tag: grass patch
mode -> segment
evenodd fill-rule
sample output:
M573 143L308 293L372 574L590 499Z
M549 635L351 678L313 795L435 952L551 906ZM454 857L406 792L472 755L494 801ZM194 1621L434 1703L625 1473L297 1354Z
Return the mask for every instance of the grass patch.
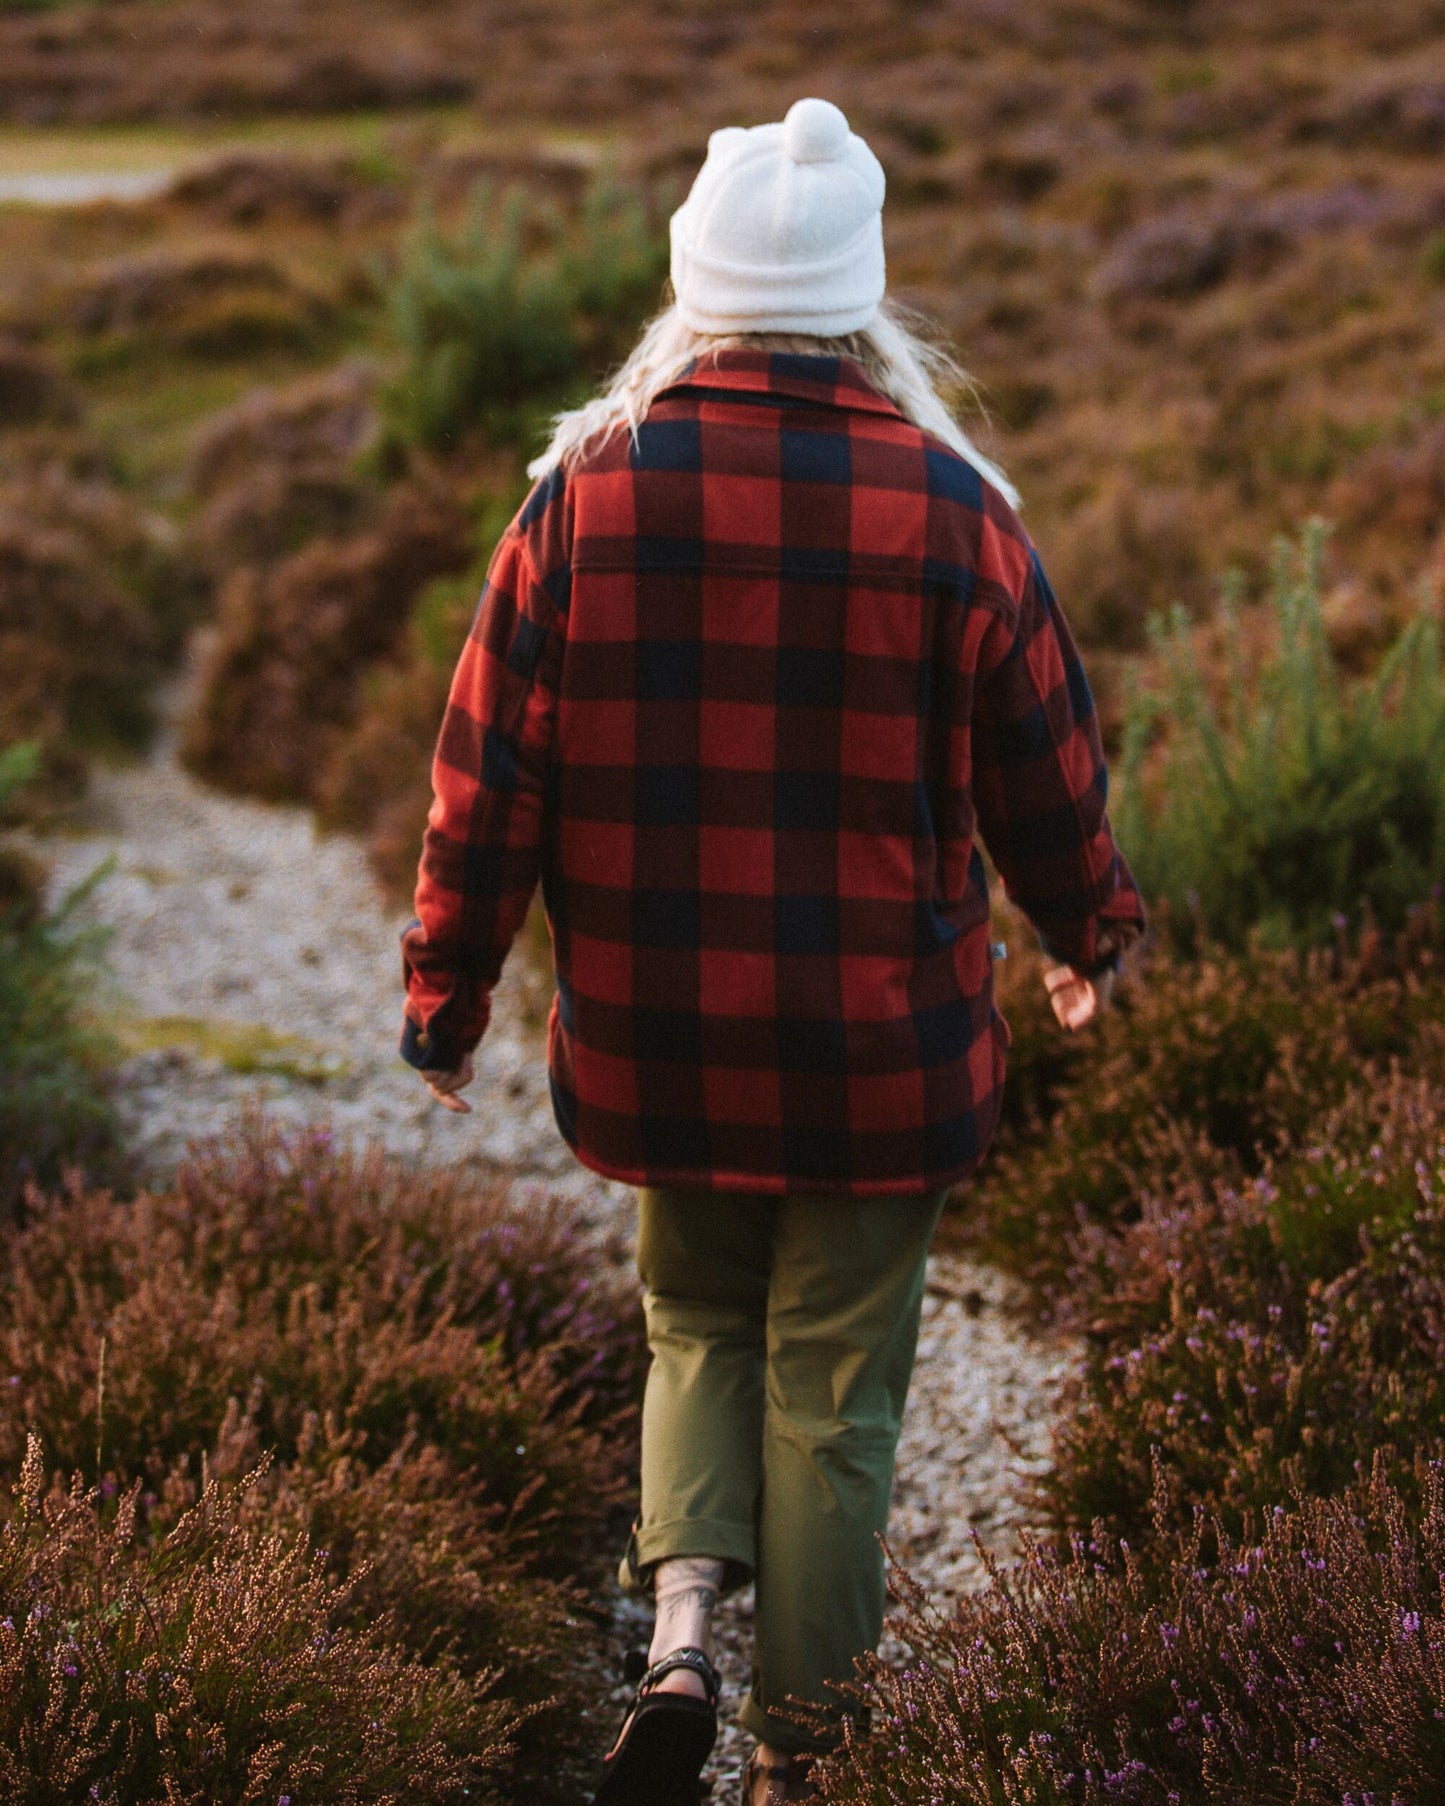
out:
M319 1086L346 1075L350 1067L343 1057L301 1037L276 1032L265 1025L176 1015L156 1017L122 1017L113 1022L114 1037L124 1052L131 1055L161 1050L180 1049L202 1060L215 1061L229 1072L246 1076L269 1076Z
M121 1175L123 1164L118 1125L109 1093L109 1074L118 1050L112 1038L87 1019L85 1008L94 980L103 938L75 927L74 913L105 868L49 914L24 895L0 909L0 1216L18 1211L29 1185L57 1184L64 1170L83 1167L103 1177ZM34 746L19 746L0 754L0 814L15 791L37 772L39 761Z
M86 379L91 424L97 437L111 447L118 476L132 489L184 516L189 502L182 476L198 424L263 385L282 385L315 369L316 358L275 349L233 364L173 358L144 363L131 361Z
M72 173L98 168L125 170L194 164L240 149L313 154L341 150L363 156L393 154L392 147L416 134L450 148L490 143L490 135L479 132L469 108L449 105L310 115L265 115L250 119L229 118L218 128L214 122L198 122L190 127L153 122L117 123L89 128L73 125L37 130L10 123L0 124L0 173Z

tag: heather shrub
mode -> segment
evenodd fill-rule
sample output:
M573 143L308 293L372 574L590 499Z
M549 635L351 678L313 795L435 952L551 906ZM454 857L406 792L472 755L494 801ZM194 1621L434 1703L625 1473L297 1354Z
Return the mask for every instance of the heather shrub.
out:
M41 423L70 423L78 416L79 408L75 393L58 362L41 350L10 336L0 336L0 430L34 426Z
M378 499L358 470L358 459L374 439L378 422L371 402L372 374L366 364L353 360L281 387L261 386L204 421L193 438L187 472L187 489L199 508L188 529L191 542L212 578L222 581L240 566L271 564L302 549L314 537L344 538L361 530Z
M79 374L103 372L160 352L188 352L204 358L227 359L277 347L303 350L314 346L335 315L330 300L299 283L279 262L225 241L158 249L107 260L83 271L57 303L59 314L79 337L74 361Z
M162 641L156 617L113 560L114 537L132 523L119 519L124 504L101 485L81 487L58 475L0 486L0 664L7 674L0 698L0 738L37 741L51 792L63 792L79 785L87 752L133 745L143 740L150 727L149 686L161 667Z
M397 657L374 668L364 676L355 721L336 742L316 783L315 798L321 822L366 835L372 867L382 885L401 900L411 898L431 796L431 763L455 666L476 611L492 549L527 493L528 482L510 461L494 472L474 535L481 555L464 574L436 578L416 596Z
M425 216L404 247L389 294L392 331L405 357L404 371L383 394L383 412L394 443L453 447L479 426L498 439L521 437L596 365L615 356L657 299L666 265L665 245L649 224L642 201L604 180L591 189L570 232L560 217L514 188L499 207L486 184L477 185L466 223L453 235Z
M464 568L472 561L470 523L455 496L441 484L408 483L392 488L373 530L347 540L318 539L270 567L244 566L233 573L220 594L215 632L205 659L198 699L186 727L182 751L189 768L215 783L272 798L312 798L331 749L357 716L365 670L395 652L405 639L409 606L431 577Z
M1152 622L1154 643L1169 667L1165 691L1138 689L1130 699L1115 821L1145 894L1168 899L1179 951L1197 951L1196 920L1212 938L1238 950L1255 927L1265 945L1311 947L1330 942L1339 919L1358 926L1365 906L1385 931L1403 927L1407 912L1445 878L1445 677L1438 621L1423 608L1402 632L1370 682L1347 690L1329 650L1319 601L1324 525L1312 522L1296 550L1279 541L1271 602L1279 639L1273 654L1250 678L1236 659L1225 710L1217 710L1202 684L1184 616L1176 610L1167 629ZM1166 710L1170 725L1162 748L1145 771L1149 739ZM1234 597L1225 593L1225 639L1234 639Z
M184 1454L198 1467L236 1398L266 1447L291 1460L311 1411L333 1413L374 1467L414 1436L483 1471L488 1495L532 1520L592 1509L615 1493L621 1471L603 1430L630 1406L639 1360L631 1307L579 1269L584 1260L564 1212L542 1203L517 1216L494 1189L471 1192L444 1174L413 1175L380 1155L335 1154L323 1132L286 1140L254 1119L181 1167L169 1189L126 1202L81 1187L34 1201L8 1252L0 1326L12 1393L0 1425L0 1464L13 1472L23 1450L23 1422L48 1423L47 1442L66 1468L94 1472L96 1379L101 1338L107 1340L103 1454L117 1472L158 1474Z
M1181 1530L1162 1466L1156 1477L1161 1563L1146 1571L1131 1546L1102 1529L1073 1535L1064 1550L1026 1536L1024 1558L1007 1572L981 1547L989 1584L943 1615L906 1581L902 1634L912 1653L894 1665L869 1657L859 1691L873 1715L871 1732L856 1729L818 1777L828 1806L1053 1806L1064 1800L1086 1806L1312 1806L1433 1799L1445 1756L1445 1469L1421 1462L1418 1513L1392 1484L1380 1464L1338 1499L1297 1499L1255 1518L1240 1538L1214 1525L1217 1561L1201 1561L1207 1517Z
M316 539L343 540L363 531L377 500L364 483L344 468L319 461L310 465L289 465L278 460L259 463L246 477L225 485L208 498L189 525L189 537L199 560L219 587L239 569L269 566L296 554Z
M248 1516L257 1475L224 1490L213 1480L161 1538L142 1534L138 1481L110 1505L79 1481L46 1488L40 1441L31 1437L0 1529L0 1786L9 1800L87 1799L122 1806L159 1799L210 1806L265 1800L366 1803L496 1801L519 1714L444 1662L425 1665L399 1646L386 1618L350 1619L356 1580L338 1581L323 1551Z
M42 755L39 780L24 791L19 805L31 820L72 802L83 788L91 756L131 752L145 743L152 725L151 690L194 620L199 587L196 572L170 523L123 490L105 454L82 425L5 418L5 410L70 410L71 389L48 393L54 367L34 350L26 347L23 370L0 349L0 672L0 743L35 741Z
M1213 947L1197 961L1173 961L1156 945L1121 978L1112 1007L1084 1032L1065 1065L1050 1065L1061 1032L1036 996L1016 1019L1006 993L1004 1010L1015 1030L1010 1062L1019 1051L1043 1111L1036 1119L1013 1113L956 1219L957 1234L1046 1289L1058 1287L1068 1265L1067 1237L1080 1220L1117 1228L1137 1218L1144 1191L1166 1194L1190 1179L1236 1183L1262 1170L1266 1154L1284 1139L1303 1136L1360 1081L1385 1074L1392 1059L1422 1076L1445 1078L1433 1025L1445 1011L1438 905L1421 907L1391 948L1372 930L1352 949L1340 934L1334 947L1303 953L1268 948L1256 930L1239 955ZM1026 968L1017 981L1032 989Z
M72 918L86 886L49 913L31 885L39 879L17 861L0 863L0 887L10 884L13 895L0 898L0 1214L14 1213L28 1183L54 1184L68 1165L82 1166L104 1176L120 1172L119 1128L108 1091L108 1068L115 1051L106 1036L86 1022L85 1005L94 980L96 936L76 930ZM23 744L0 753L0 818L14 792L39 766L35 747Z
M1210 572L1222 546L1231 546L1238 531L1227 501L1197 483L1165 485L1143 481L1130 472L1099 483L1090 498L1071 511L1066 527L1048 538L1050 573L1082 643L1136 653L1147 644L1149 614L1179 600L1196 614L1207 610L1211 593Z
M259 466L344 469L374 436L376 422L371 403L373 376L368 364L357 358L282 386L264 385L249 391L238 401L204 420L191 442L187 473L187 487L198 500L210 501L227 488L252 476Z
M467 1676L496 1675L497 1696L530 1714L519 1731L523 1763L544 1763L574 1745L580 1677L574 1626L590 1535L602 1532L625 1495L643 1353L636 1304L597 1270L568 1213L543 1199L516 1211L498 1189L405 1169L374 1151L364 1157L336 1154L321 1131L286 1140L254 1117L183 1165L170 1189L123 1202L79 1184L30 1202L27 1219L7 1240L0 1294L0 1472L18 1474L31 1430L38 1430L57 1469L109 1494L136 1486L136 1537L156 1546L197 1502L208 1479L247 1487L238 1511L247 1527L324 1549L324 1574L346 1590L327 1610L357 1633L384 1620L390 1647Z
M1407 72L1388 68L1376 74L1365 74L1345 86L1342 94L1332 94L1326 108L1299 121L1298 135L1306 140L1319 139L1349 146L1366 145L1412 155L1437 155L1445 145L1445 84Z
M395 210L400 198L360 156L338 155L306 158L275 152L257 154L243 151L222 154L179 174L168 190L170 200L228 226L243 227L280 222L352 223Z
M403 665L384 665L368 675L355 724L334 750L323 773L317 796L319 818L325 826L346 828L366 834L372 870L388 893L408 897L415 882L423 834L431 801L431 762L448 695L452 670L426 657L410 656Z
M1352 562L1378 576L1369 599L1377 613L1390 613L1391 587L1386 576L1403 552L1417 561L1427 561L1442 539L1442 510L1445 506L1445 423L1428 419L1414 421L1407 437L1374 444L1340 473L1327 492L1326 505L1349 540Z
M1235 207L1215 217L1202 216L1194 209L1154 217L1124 232L1094 275L1094 286L1103 300L1116 307L1138 297L1182 299L1204 292L1239 270L1263 270L1279 252L1283 235L1265 219Z
M1153 1454L1158 1451L1177 1486L1180 1513L1202 1504L1237 1533L1247 1510L1272 1507L1295 1491L1332 1496L1376 1455L1408 1497L1415 1455L1445 1453L1445 1393L1441 1393L1439 1331L1445 1288L1445 1242L1439 1197L1445 1160L1445 1088L1397 1074L1386 1086L1359 1088L1247 1186L1187 1186L1168 1197L1145 1197L1140 1221L1121 1234L1081 1233L1061 1316L1087 1334L1086 1353L1056 1437L1056 1467L1045 1484L1051 1517L1068 1527L1102 1523L1146 1551Z

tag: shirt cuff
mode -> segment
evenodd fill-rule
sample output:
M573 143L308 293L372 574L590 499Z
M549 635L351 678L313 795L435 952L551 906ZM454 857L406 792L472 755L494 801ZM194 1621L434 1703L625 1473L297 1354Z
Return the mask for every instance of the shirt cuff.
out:
M1041 950L1057 963L1071 966L1082 977L1091 979L1102 976L1106 972L1119 972L1123 955L1134 943L1143 937L1143 925L1131 919L1105 920L1101 925L1096 936L1097 958L1087 966L1051 945L1047 937L1036 929Z
M401 1058L420 1071L455 1071L460 1067L463 1055L459 1046L445 1034L422 1029L408 1015L404 1019L400 1048Z

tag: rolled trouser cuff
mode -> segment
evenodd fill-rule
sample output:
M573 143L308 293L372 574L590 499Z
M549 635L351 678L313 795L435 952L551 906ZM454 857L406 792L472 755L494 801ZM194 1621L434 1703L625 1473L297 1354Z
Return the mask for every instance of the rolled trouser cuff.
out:
M682 1518L644 1527L634 1523L619 1569L618 1579L624 1593L643 1594L651 1592L653 1570L661 1561L685 1557L706 1557L724 1562L723 1594L733 1591L753 1580L756 1563L756 1540L753 1528L721 1520L698 1518Z

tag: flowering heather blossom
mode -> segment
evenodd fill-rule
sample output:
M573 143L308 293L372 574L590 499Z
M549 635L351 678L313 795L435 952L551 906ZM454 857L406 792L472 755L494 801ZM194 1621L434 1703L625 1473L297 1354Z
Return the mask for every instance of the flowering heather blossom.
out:
M1384 1085L1364 1084L1326 1119L1341 1156L1311 1196L1304 1175L1322 1171L1309 1154L1282 1149L1272 1160L1269 1185L1244 1188L1185 1186L1167 1201L1144 1199L1139 1222L1119 1232L1082 1231L1066 1320L1089 1329L1089 1342L1043 1492L1057 1524L1082 1528L1101 1518L1114 1532L1140 1536L1149 1525L1152 1448L1189 1482L1179 1495L1183 1522L1196 1504L1216 1511L1238 1533L1246 1509L1272 1507L1300 1484L1311 1494L1333 1495L1381 1450L1394 1481L1413 1497L1415 1453L1445 1452L1445 1212L1419 1189L1417 1168L1437 1155L1445 1125L1445 1093L1431 1079L1397 1075ZM1362 1190L1355 1182L1367 1171L1379 1181Z
M1409 1801L1429 1799L1445 1759L1445 1465L1431 1461L1422 1473L1423 1507L1417 1515L1388 1479L1383 1461L1336 1499L1312 1499L1268 1515L1256 1546L1237 1545L1220 1523L1178 1528L1163 1465L1156 1463L1154 1502L1160 1547L1157 1573L1147 1571L1121 1541L1105 1536L1102 1562L1078 1535L1063 1546L1026 1536L1024 1558L1007 1569L979 1546L989 1584L945 1616L900 1572L893 1576L906 1605L899 1629L911 1653L904 1666L870 1658L856 1687L875 1715L873 1731L851 1725L844 1750L819 1771L827 1806L910 1806L923 1799L949 1806L1055 1806L1155 1806L1249 1801L1251 1806L1337 1806L1345 1798ZM1204 1541L1218 1544L1218 1562L1198 1559Z
M1437 921L1393 969L1258 955L1156 980L1175 995L1157 1008L1155 979L1101 1026L1098 1065L1061 1083L1046 1138L1012 1143L997 1191L982 1185L981 1212L1013 1229L1002 1187L1043 1206L1014 1255L1054 1239L1053 1199L1074 1201L1048 1285L1055 1324L1082 1336L1085 1351L1036 1503L1052 1526L1010 1571L980 1553L990 1584L951 1612L940 1612L902 1575L908 1668L873 1661L858 1682L878 1721L908 1726L890 1747L860 1730L821 1777L831 1806L893 1806L925 1798L951 1806L1165 1806L1340 1806L1345 1798L1391 1806L1433 1798L1445 1766L1445 1105L1439 1024L1445 1010ZM1200 1132L1149 1141L1138 1124L1170 1117Z
M259 1789L293 1776L322 1798L416 1806L459 1806L463 1799L497 1803L519 1713L478 1691L449 1663L426 1664L398 1647L385 1621L353 1622L349 1586L327 1575L300 1538L286 1538L254 1515L260 1473L234 1489L212 1482L160 1543L137 1534L136 1487L124 1494L118 1515L107 1522L81 1480L47 1490L40 1442L32 1436L0 1534L0 1595L15 1596L40 1585L61 1605L58 1615L33 1611L0 1658L0 1795L38 1799L37 1789L117 1802L163 1797L198 1805L264 1798Z
M1266 1154L1288 1142L1302 1163L1302 1185L1315 1184L1325 1245L1334 1246L1349 1215L1334 1193L1351 1185L1379 1190L1368 1162L1357 1170L1352 1157L1379 1141L1374 1098L1397 1060L1403 1073L1445 1080L1433 1026L1445 1018L1445 917L1432 902L1393 943L1354 950L1272 951L1257 941L1239 955L1216 950L1183 965L1150 948L1118 988L1117 1003L1092 1029L1087 1061L1056 1049L1057 1025L1030 1001L1037 974L1024 959L1008 964L999 976L999 1000L1013 1031L1002 1129L957 1230L965 1243L1021 1272L1044 1302L1057 1295L1061 1311L1079 1291L1073 1258L1081 1220L1109 1231L1137 1221L1147 1199L1178 1203L1192 1185L1225 1187L1227 1196L1280 1184L1280 1173L1265 1170ZM1320 1133L1324 1121L1354 1098L1332 1141Z
M225 1718L207 1719L199 1662L225 1692L234 1649L238 1712L283 1697L291 1669L306 1668L294 1739L279 1718L276 1783L307 1781L307 1736L322 1736L324 1690L336 1682L335 1775L316 1797L364 1801L494 1800L492 1773L505 1760L531 1797L546 1801L581 1715L575 1689L576 1539L601 1526L623 1493L642 1349L636 1304L595 1271L568 1214L542 1198L514 1219L503 1193L405 1169L379 1155L340 1156L314 1134L284 1138L255 1117L184 1165L169 1191L121 1202L83 1187L32 1204L28 1222L9 1233L0 1270L0 1372L14 1372L13 1406L0 1415L0 1485L40 1468L24 1426L40 1425L50 1461L73 1482L64 1519L0 1507L0 1795L24 1797L7 1711L26 1714L40 1672L71 1690L54 1760L79 1760L86 1711L114 1730L143 1697L191 1753L236 1751ZM161 1573L179 1614L190 1561L209 1561L215 1537L183 1528L216 1525L242 1593L293 1600L232 1644L232 1602L219 1596L187 1646L179 1622L156 1649L105 1602ZM421 1733L434 1718L439 1748L482 1752L451 1765L418 1756L414 1793L385 1754L410 1716ZM95 1545L111 1551L111 1593L76 1594ZM173 1795L188 1802L240 1799L206 1772ZM30 1552L12 1569L2 1557L7 1536ZM103 1410L97 1385L102 1337L106 1351Z

